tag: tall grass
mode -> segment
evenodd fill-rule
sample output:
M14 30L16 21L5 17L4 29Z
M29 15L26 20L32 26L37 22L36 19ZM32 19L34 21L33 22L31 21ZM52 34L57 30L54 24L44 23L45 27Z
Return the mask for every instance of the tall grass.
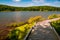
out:
M42 20L43 18L40 16L34 16L36 17L31 17L26 21L28 22L24 22L19 24L12 24L11 27L16 27L16 28L11 30L7 36L8 40L23 40L27 33L29 32L30 28L32 28L32 25L33 27L36 23L37 22Z
M50 23L52 27L54 27L59 35L60 35L60 20L56 20L58 21L54 21Z

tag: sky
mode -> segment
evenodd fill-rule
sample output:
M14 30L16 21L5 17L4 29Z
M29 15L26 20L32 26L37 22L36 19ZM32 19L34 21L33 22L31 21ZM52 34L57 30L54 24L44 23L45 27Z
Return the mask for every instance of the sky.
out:
M60 7L60 0L0 0L0 4L8 5L12 6L23 7L36 6L53 6Z

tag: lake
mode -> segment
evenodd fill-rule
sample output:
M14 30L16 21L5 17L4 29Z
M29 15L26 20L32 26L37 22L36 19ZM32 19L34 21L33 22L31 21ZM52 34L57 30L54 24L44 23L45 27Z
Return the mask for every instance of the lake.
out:
M37 16L41 15L42 17L47 18L49 15L54 14L60 14L59 10L58 12L54 11L45 12L35 11L17 11L15 12L0 12L0 25L2 25L12 23L16 22L17 23L18 22L25 21L30 17Z

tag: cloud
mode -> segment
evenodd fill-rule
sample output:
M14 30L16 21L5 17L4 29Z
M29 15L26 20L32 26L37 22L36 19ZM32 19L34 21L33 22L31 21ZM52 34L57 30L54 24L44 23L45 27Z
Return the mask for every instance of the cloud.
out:
M19 6L18 7L20 6L21 7L23 7L34 6L59 6L60 5L60 1L57 1L57 0L53 2L51 2L44 0L33 0L30 2L26 2L20 3L20 1L23 2L20 0L14 0L12 1L19 2L19 3L13 5Z
M14 2L18 2L22 0L13 0Z
M60 1L55 1L54 3L56 4L60 4Z
M60 7L60 1L55 1L53 4L56 6Z
M42 5L47 5L48 6L52 4L50 3L45 3Z
M25 7L34 6L35 4L34 5L31 1L30 3L26 3L19 6Z
M44 3L46 1L44 0L32 0L32 2L39 3Z
M37 5L41 5L39 6L43 5L47 5L48 6L52 4L45 1L47 0L32 0L33 3Z

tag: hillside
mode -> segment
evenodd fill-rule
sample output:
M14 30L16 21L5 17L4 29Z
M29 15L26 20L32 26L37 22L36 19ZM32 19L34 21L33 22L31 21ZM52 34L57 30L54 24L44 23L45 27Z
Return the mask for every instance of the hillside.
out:
M17 7L5 5L0 5L0 11L60 11L60 7L47 6L38 6L26 7Z

